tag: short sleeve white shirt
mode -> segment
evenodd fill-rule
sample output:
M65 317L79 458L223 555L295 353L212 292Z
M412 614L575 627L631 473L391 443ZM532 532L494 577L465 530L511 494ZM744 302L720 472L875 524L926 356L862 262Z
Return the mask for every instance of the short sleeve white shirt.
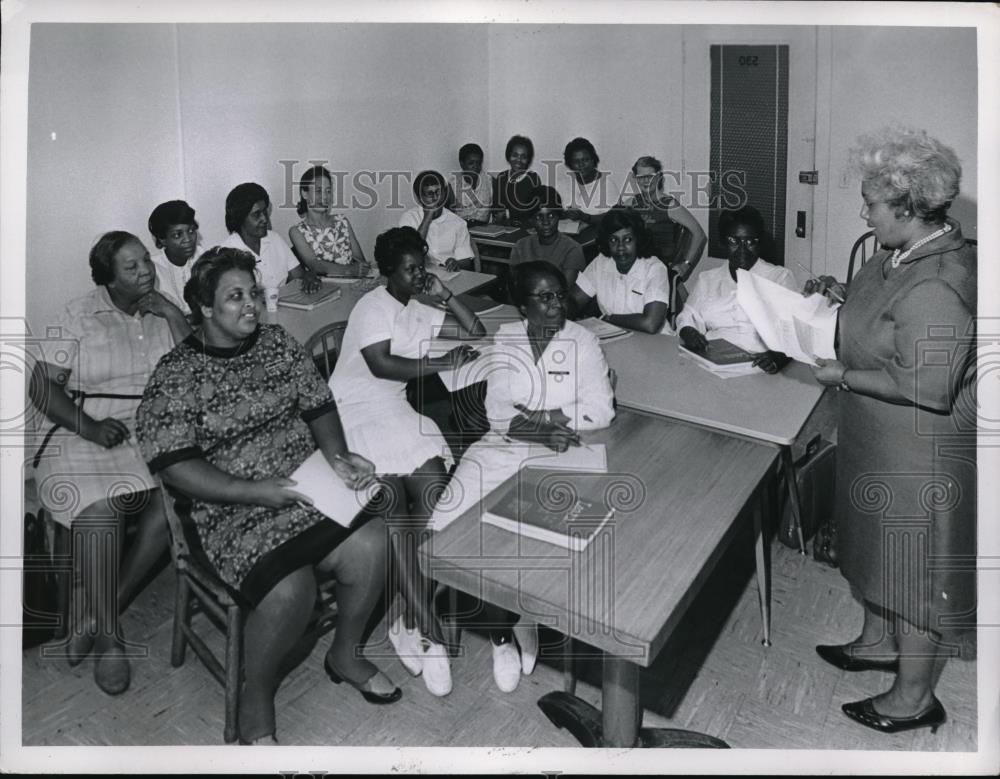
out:
M228 247L250 252L257 259L256 272L257 282L264 289L278 287L285 282L289 273L300 265L292 251L277 233L269 230L265 237L261 238L259 255L246 245L238 232L231 233L222 245Z
M426 240L428 247L428 258L437 264L442 265L450 258L464 260L474 257L469 231L465 221L449 210L443 209L441 215L432 221L428 229ZM404 212L398 226L408 226L418 230L423 218L423 208L417 207Z
M177 266L168 259L163 249L159 249L149 255L156 268L157 279L156 284L158 291L166 297L184 312L189 314L189 309L184 299L183 294L184 287L191 275L191 270L195 261L205 251L199 243L192 258L182 266Z
M618 204L621 194L621 188L613 175L607 172L603 172L589 184L580 184L572 170L562 168L557 175L556 189L559 194L565 209L576 209L587 214L602 214Z
M576 284L588 296L595 297L602 314L642 314L646 303L662 302L670 306L669 272L658 258L637 258L627 274L619 273L613 259L600 254L578 276Z

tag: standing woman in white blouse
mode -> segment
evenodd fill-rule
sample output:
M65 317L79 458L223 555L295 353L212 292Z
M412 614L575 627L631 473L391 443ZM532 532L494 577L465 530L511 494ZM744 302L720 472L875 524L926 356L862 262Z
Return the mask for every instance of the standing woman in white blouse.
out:
M387 231L377 237L373 255L388 284L364 295L351 312L341 350L330 383L338 407L349 448L371 461L383 482L392 487L397 505L389 509L394 586L402 594L403 614L390 626L389 637L406 669L415 675L423 673L425 684L432 694L444 696L452 689L445 639L433 611L433 583L420 572L415 552L427 533L426 523L447 481L448 468L453 461L450 449L435 422L415 411L406 398L406 381L458 367L477 355L468 344L460 345L441 357L426 357L429 342L444 326L464 337L479 339L487 334L481 322L439 278L424 271L427 243L413 227L399 227ZM415 296L424 293L445 305L447 311L423 304Z
M567 282L561 271L545 261L530 261L511 267L508 293L523 319L502 325L495 336L496 351L490 359L487 383L486 409L491 430L465 453L456 471L449 492L457 500L437 505L430 524L435 530L441 530L519 470L528 453L528 444L541 444L559 453L580 444L578 432L606 428L614 418L613 396L608 367L597 338L580 325L566 319ZM537 655L537 626L517 619L516 615L488 605L486 610L490 623L499 626L491 632L494 680L500 690L508 693L517 687L521 674L531 674Z

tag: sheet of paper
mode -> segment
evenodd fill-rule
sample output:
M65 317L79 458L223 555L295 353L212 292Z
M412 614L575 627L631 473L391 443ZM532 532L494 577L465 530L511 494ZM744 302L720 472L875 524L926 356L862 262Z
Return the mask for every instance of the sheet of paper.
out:
M289 477L298 483L290 488L307 496L313 501L315 508L341 526L349 527L354 518L359 514L371 497L367 490L357 492L345 484L328 463L321 450L317 450L300 465Z
M737 299L768 349L784 353L793 359L815 366L817 358L832 359L836 357L834 347L838 306L830 306L828 297L817 294L806 296L744 270L737 270Z
M558 231L565 234L575 235L580 233L583 228L582 222L572 219L561 219L558 224Z
M584 444L580 446L570 446L565 452L559 453L541 445L531 444L525 456L524 466L581 472L588 472L607 473L607 459L606 448L604 444Z

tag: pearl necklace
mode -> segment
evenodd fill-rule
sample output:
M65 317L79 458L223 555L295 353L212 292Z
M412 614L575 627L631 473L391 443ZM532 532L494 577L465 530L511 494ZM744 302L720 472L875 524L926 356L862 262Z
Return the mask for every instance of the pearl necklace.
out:
M942 228L926 236L912 245L907 251L901 252L898 248L894 250L891 256L891 266L893 269L897 268L901 262L909 257L912 252L940 236L950 232L952 228L950 224L945 224Z

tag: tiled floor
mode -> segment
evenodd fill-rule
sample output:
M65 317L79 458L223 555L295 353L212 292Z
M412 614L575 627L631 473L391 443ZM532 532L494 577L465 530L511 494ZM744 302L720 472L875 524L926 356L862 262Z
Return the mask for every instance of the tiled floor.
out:
M860 613L839 573L776 544L773 549L772 647L763 648L749 537L724 560L652 667L641 674L645 725L690 729L715 735L737 748L965 751L977 749L976 662L956 660L948 663L936 693L948 711L949 720L934 736L925 729L888 737L847 721L839 705L879 692L891 683L891 676L874 672L848 675L826 665L814 654L814 644L847 640L860 628ZM389 707L370 706L348 685L331 686L322 670L322 656L330 638L323 638L307 660L290 674L277 695L279 739L286 745L573 747L577 744L568 733L553 728L535 703L542 694L562 688L562 661L555 651L560 637L543 631L543 642L552 649L512 695L499 692L492 681L488 642L482 632L465 630L462 657L453 662L454 691L443 700L429 695L421 679L410 677L387 647L375 648L384 623L374 633L368 654L404 689L404 699ZM223 701L221 688L191 653L184 667L172 668L169 659L174 572L167 568L140 597L124 619L129 639L148 648L148 658L133 661L132 687L119 698L108 698L94 686L90 662L73 669L35 649L23 653L23 741L24 745L221 745ZM578 695L599 706L599 663L582 661Z

